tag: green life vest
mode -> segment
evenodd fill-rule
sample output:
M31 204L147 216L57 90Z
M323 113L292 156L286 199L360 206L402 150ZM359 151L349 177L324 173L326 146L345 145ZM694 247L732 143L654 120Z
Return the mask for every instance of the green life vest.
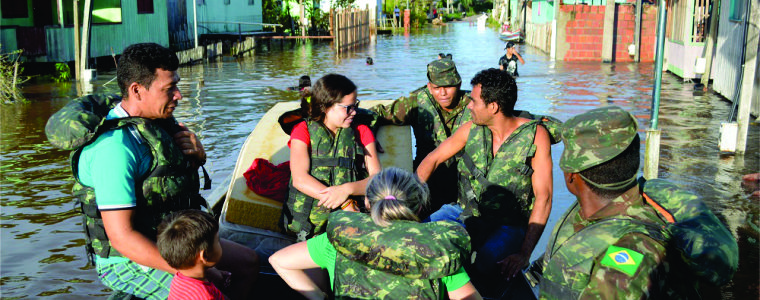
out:
M334 138L332 132L319 122L307 121L307 125L310 137L310 175L328 187L361 180L367 177L364 164L364 149L360 142L356 131L352 128L339 128ZM317 234L324 232L328 216L331 210L323 206L317 205L317 200L297 190L294 186L291 178L289 186L289 198L283 206L281 223L286 232L296 235L299 242L303 241Z
M469 91L459 90L457 95L452 99L457 99L461 102L454 112L455 116L450 128L446 127L445 119L442 112L438 109L440 105L436 103L435 99L426 86L424 86L412 92L410 97L416 100L418 104L417 122L411 123L416 140L416 146L415 167L431 152L450 136L463 124L471 120L471 116L470 111L466 107L470 100ZM455 159L449 159L443 167L448 167L454 165Z
M537 148L533 143L539 121L533 120L520 126L503 142L495 156L492 157L492 132L485 126L480 126L473 123L464 149L461 153L458 168L460 173L459 188L460 193L459 202L463 209L462 219L474 216L489 224L527 226L535 197L533 193L531 176L533 171L530 165L530 160L535 154Z
M457 223L445 221L425 223L410 221L393 221L390 226L385 227L375 224L367 214L339 211L330 214L327 229L328 238L337 251L333 289L336 299L444 299L445 290L439 279L456 273L463 265L463 260L470 252L470 239L465 229Z
M207 207L207 203L199 194L199 177L196 169L175 144L172 136L180 129L175 119L156 120L134 117L104 120L109 110L117 105L120 98L114 95L102 96L91 95L73 100L50 118L46 127L46 133L50 142L60 148L73 150L70 157L71 168L76 181L72 190L83 214L83 224L87 239L86 247L89 254L95 254L104 258L121 255L110 245L96 201L94 189L81 184L78 179L78 162L83 147L95 140L102 133L131 126L136 129L151 151L151 166L146 176L135 181L137 188L134 229L149 238L155 240L157 234L156 229L165 215L174 211Z
M636 219L627 216L601 220L584 228L577 232L570 226L561 226L567 218L578 213L579 207L577 202L564 216L555 228L547 247L547 252L544 258L545 265L541 287L541 299L577 299L583 289L588 283L593 261L626 234L641 233L661 242L671 259L685 270L670 270L670 274L685 271L697 278L718 286L725 284L731 279L738 267L738 246L733 236L697 196L661 179L655 179L644 182L642 177L639 184L642 195L648 204L656 213L644 210L641 216ZM671 289L669 297L690 296L694 287L684 287L677 284L666 284L665 289Z

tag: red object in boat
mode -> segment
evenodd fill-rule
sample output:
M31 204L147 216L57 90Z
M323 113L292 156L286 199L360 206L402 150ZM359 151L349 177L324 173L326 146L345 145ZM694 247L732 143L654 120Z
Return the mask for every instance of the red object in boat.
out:
M262 158L256 158L247 171L243 174L249 189L259 195L267 197L280 202L285 202L288 196L288 187L290 176L289 161L280 164L276 166L267 160Z

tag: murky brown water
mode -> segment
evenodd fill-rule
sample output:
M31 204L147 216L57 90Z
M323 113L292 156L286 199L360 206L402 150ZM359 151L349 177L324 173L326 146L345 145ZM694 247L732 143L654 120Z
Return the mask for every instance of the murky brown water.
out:
M240 60L229 59L180 69L180 88L184 97L175 115L201 136L209 157L208 167L216 188L233 169L239 147L264 113L278 101L295 100L298 96L285 88L295 85L299 76L309 74L315 79L329 71L346 75L358 84L360 99L394 99L426 83L425 65L440 52L452 53L468 90L471 77L482 68L495 67L504 45L492 30L480 31L463 22L443 28L428 29L411 35L379 36L368 48L337 58L328 43L320 42L276 46ZM32 298L77 299L103 298L109 293L86 262L80 220L70 195L71 181L68 165L68 153L52 148L44 136L44 127L48 117L78 93L73 82L55 85L28 86L25 91L31 103L0 106L0 215L1 235L0 296L4 299ZM758 262L760 230L759 205L740 185L740 175L760 171L760 128L751 126L746 156L721 158L718 153L719 126L728 116L731 104L712 94L693 95L691 84L685 84L677 77L665 74L659 123L662 130L660 176L702 196L738 239L741 248L740 270L729 285L719 288L702 288L703 299L758 299ZM653 65L550 62L545 54L523 45L517 47L527 62L520 67L518 108L553 115L564 121L575 114L603 105L614 104L632 111L646 128L649 124ZM554 202L549 229L573 200L561 180L561 172L557 165L563 145L552 147L554 161ZM98 92L118 92L112 73L100 74L92 89ZM544 250L546 236L539 243L534 258ZM366 56L374 57L375 65L365 65Z

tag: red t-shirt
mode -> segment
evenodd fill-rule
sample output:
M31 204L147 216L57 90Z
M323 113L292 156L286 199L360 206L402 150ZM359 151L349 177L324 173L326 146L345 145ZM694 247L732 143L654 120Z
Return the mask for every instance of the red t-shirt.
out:
M310 148L310 136L308 130L307 122L304 121L296 125L291 133L290 137L291 137L288 143L289 148L292 140L296 139L301 141L305 143ZM358 132L362 145L366 147L368 145L375 141L375 137L367 125L360 124L355 128Z
M167 300L225 300L223 294L210 282L184 276L180 273L176 273L172 281L170 287L170 292Z

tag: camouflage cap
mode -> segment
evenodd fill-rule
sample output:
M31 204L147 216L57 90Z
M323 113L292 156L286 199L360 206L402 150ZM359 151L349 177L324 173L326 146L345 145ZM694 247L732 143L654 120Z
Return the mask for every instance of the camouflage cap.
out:
M457 70L455 63L450 59L445 58L432 61L432 62L427 65L427 76L430 82L438 86L455 86L461 84L461 78Z
M563 125L562 136L565 147L560 160L560 167L564 172L577 173L610 160L622 153L631 143L637 135L638 123L633 115L617 106L609 106L591 110L571 118Z

